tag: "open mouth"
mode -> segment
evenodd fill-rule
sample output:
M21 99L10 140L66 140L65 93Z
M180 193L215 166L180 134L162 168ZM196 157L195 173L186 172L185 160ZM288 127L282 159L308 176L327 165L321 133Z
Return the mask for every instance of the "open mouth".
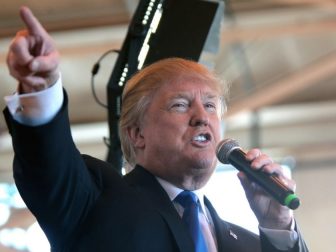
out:
M193 136L193 141L201 143L205 143L211 141L211 135L208 133L203 133L198 135L194 137Z

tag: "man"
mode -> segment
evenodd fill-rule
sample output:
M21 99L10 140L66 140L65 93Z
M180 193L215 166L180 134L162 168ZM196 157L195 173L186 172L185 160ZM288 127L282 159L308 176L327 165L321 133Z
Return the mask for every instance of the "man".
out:
M163 60L152 65L139 72L127 83L123 95L123 105L120 123L122 147L126 160L135 167L129 174L123 177L119 176L109 164L78 152L72 140L67 112L67 95L63 93L58 69L59 55L50 37L28 8L22 7L20 12L28 30L18 32L11 45L7 60L11 75L19 81L18 94L6 97L8 107L4 112L12 138L15 153L14 166L14 178L21 195L48 237L53 251L184 251L240 251L308 251L300 235L290 210L276 202L257 186L249 182L243 173L238 173L251 206L260 223L260 237L233 224L221 220L201 190L213 173L216 165L215 149L220 139L220 119L225 104L219 80L204 67L194 62L176 58ZM253 169L261 169L269 173L276 172L293 189L296 183L284 176L280 166L272 162L271 158L255 149L246 153ZM197 238L190 233L188 224L183 222L190 208L179 196L194 191L197 213Z

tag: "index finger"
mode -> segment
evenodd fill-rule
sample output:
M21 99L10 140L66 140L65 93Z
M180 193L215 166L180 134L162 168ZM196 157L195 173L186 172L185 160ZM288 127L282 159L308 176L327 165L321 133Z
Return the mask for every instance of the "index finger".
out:
M26 6L22 6L20 9L20 14L21 18L25 24L30 35L42 35L46 33L45 29L43 27L36 17L34 15L31 10L27 7Z

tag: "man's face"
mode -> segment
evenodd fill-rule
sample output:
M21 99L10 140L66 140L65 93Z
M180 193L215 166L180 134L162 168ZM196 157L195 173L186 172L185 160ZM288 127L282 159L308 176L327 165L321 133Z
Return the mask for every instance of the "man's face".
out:
M143 144L139 162L142 165L155 175L164 179L182 188L191 190L200 188L207 182L214 170L217 160L215 154L216 146L220 137L220 110L221 108L219 95L213 88L199 81L197 82L185 81L185 82L165 84L156 92L149 106L139 130L139 136Z

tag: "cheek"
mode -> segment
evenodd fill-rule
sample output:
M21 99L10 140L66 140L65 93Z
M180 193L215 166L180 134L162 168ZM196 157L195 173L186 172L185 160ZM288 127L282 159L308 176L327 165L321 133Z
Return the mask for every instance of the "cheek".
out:
M214 125L213 130L214 128L214 134L213 132L215 139L216 140L214 141L219 142L221 138L221 126L220 122L216 122Z
M147 126L151 128L155 128L159 130L166 131L181 131L183 127L186 123L188 120L185 115L179 114L175 114L164 111L153 113L151 114L155 116L152 116L148 117Z
M172 129L173 124L171 120L163 115L159 113L154 113L150 116L148 116L144 122L143 126L144 132L144 136L149 139L154 140L159 136L160 137L165 137ZM157 116L152 116L155 115Z
M185 124L180 118L168 118L164 116L159 116L155 118L152 118L151 123L146 125L145 130L145 136L147 143L152 145L158 142L161 144L165 144L166 146L171 145L178 145L181 140L182 142L187 131Z

